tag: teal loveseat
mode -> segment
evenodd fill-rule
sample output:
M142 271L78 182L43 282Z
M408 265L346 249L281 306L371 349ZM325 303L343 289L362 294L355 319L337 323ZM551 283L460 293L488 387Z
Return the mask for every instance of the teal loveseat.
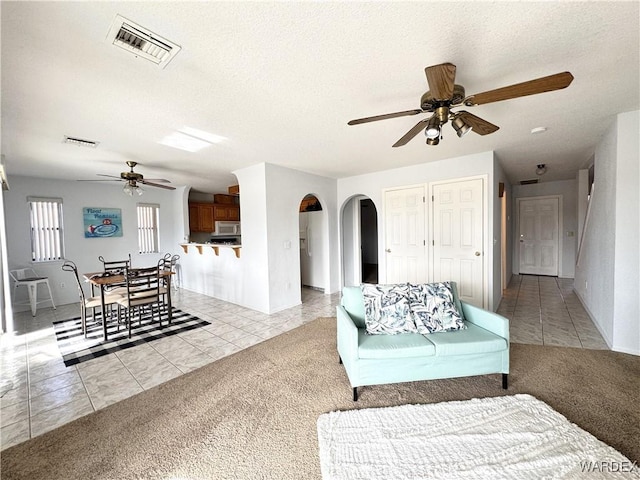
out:
M394 335L370 335L366 333L364 297L360 287L343 287L341 304L337 306L337 347L340 361L344 366L350 384L353 390L353 401L358 399L358 387L363 386L449 378L502 373L502 388L507 389L509 368L509 326L507 318L464 302L460 302L466 329L422 335L418 333L402 333Z

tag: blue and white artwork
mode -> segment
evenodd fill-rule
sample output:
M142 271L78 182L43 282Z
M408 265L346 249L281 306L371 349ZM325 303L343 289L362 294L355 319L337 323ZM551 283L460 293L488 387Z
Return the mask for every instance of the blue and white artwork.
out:
M121 209L113 208L102 208L84 207L83 212L84 234L85 238L121 237L123 235L122 230L122 220Z

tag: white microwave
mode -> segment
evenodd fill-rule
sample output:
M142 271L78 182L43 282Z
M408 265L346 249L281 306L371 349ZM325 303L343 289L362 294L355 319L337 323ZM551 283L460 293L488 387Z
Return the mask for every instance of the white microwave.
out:
M215 221L215 230L212 234L216 236L227 235L241 235L240 222L230 221Z

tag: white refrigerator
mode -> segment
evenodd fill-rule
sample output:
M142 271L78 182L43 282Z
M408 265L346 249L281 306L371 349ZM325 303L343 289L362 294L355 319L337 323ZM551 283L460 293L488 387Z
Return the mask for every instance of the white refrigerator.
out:
M324 278L324 248L325 236L323 221L323 211L310 211L299 213L299 221L301 280L302 285L313 288L324 289L325 285Z

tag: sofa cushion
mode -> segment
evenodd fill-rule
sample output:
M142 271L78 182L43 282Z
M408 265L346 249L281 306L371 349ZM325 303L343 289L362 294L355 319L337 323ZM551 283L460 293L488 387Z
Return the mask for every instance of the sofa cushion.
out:
M361 288L358 286L351 286L349 287L343 287L342 294L341 303L344 308L358 328L366 328L365 319L365 311L363 295Z
M433 356L436 352L434 345L424 336L417 333L408 333L395 335L391 336L387 335L367 335L363 329L358 329L358 354L359 358L367 358L371 359L384 358L405 358L410 357Z
M377 284L361 284L364 301L366 332L372 335L378 335L382 334L393 335L404 333L413 333L417 332L410 310L408 292L408 284L381 285Z
M441 356L486 353L506 350L508 347L507 341L501 337L469 322L465 322L467 328L463 330L435 333L428 335L428 339L435 345L436 355Z
M449 282L438 282L440 283L418 284L409 284L409 300L413 318L419 333L424 334L454 330L460 330L465 328L464 322L461 314L461 310L456 303L454 295L454 290Z

